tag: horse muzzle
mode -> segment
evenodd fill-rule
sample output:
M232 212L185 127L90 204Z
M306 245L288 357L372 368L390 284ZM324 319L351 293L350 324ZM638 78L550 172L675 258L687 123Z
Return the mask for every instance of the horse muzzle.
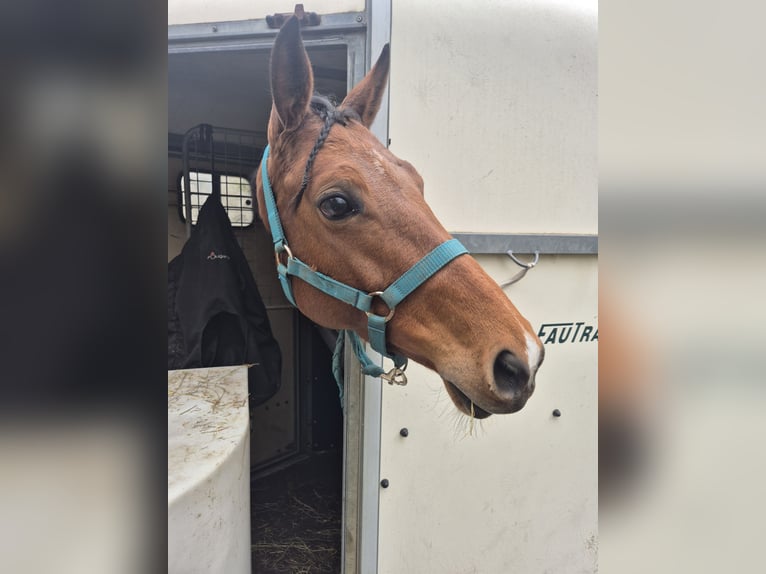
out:
M508 350L503 350L494 358L491 382L478 385L466 385L443 378L447 392L456 407L464 414L480 419L486 418L493 414L509 414L521 410L533 393L535 387L534 372L530 373L530 368L525 362Z

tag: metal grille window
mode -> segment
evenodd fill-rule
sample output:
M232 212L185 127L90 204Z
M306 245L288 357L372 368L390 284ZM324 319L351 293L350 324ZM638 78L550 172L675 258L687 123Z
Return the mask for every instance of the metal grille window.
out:
M254 208L254 199L248 178L258 166L265 144L265 135L257 132L200 124L190 129L182 138L182 154L183 170L178 181L179 199L179 209L182 220L187 223L187 236L191 231L191 224L196 224L199 210L209 195L219 192L221 202L228 214L232 226L241 228L251 226L257 218ZM187 212L191 222L186 222ZM186 184L188 178L188 190Z
M221 202L227 213L233 227L246 227L252 224L254 220L254 213L252 192L248 180L242 176L221 174L201 171L189 171L190 193L186 194L186 182L183 173L180 179L181 201L181 217L185 222L186 204L186 197L190 198L192 224L196 224L199 210L214 189L220 189L220 196Z

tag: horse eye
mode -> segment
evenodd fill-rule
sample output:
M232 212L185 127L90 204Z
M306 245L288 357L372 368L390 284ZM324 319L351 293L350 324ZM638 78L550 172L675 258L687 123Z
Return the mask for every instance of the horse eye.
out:
M348 199L341 195L333 195L321 201L319 208L324 216L331 220L338 220L346 217L356 212L357 211L348 200Z

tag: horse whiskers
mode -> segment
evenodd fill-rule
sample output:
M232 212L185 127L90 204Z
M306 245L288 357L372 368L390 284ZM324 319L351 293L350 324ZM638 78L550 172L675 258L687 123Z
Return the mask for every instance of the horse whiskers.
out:
M452 405L447 404L441 416L447 416L452 419L452 424L454 432L454 437L458 442L470 437L475 438L479 436L484 429L483 424L483 420L475 418L475 409L471 409L471 414L467 414L457 409L450 408Z

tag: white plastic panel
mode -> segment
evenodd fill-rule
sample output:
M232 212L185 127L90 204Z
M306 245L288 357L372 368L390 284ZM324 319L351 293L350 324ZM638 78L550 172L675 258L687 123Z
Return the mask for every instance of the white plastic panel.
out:
M196 23L262 19L269 15L277 13L291 13L298 2L281 0L260 0L256 2L243 0L228 0L224 2L213 0L168 0L168 25ZM322 14L365 11L365 0L322 0L318 2L303 2L306 11Z
M470 436L470 419L457 413L437 374L411 363L406 387L384 387L380 478L389 478L390 486L380 490L379 574L417 573L422 574L469 573L491 574L560 572L569 574L597 572L597 258L593 256L542 256L537 267L506 291L538 330L543 323L583 323L575 340L571 332L564 343L559 329L555 342L546 343L546 358L537 376L535 392L521 412L476 421ZM497 281L507 280L518 268L505 256L483 256L478 259ZM410 433L405 439L398 432L405 426ZM591 327L587 338L582 337L585 325ZM560 409L561 417L552 416L553 409Z
M249 574L251 570L250 538L249 422L247 367L219 367L168 372L168 572L172 574L206 574L217 572L236 574Z
M509 233L597 233L597 2L593 1L528 0L473 2L439 2L435 0L393 1L390 124L391 150L413 164L424 177L426 198L449 231Z
M383 388L380 478L390 479L389 488L380 489L379 574L597 572L597 256L542 256L539 265L506 292L546 342L546 359L538 374L536 392L522 411L474 423L473 435L469 435L470 419L457 414L437 374L412 364L407 388ZM394 0L392 20L392 62L389 131L392 152L413 163L424 178L426 198L447 229L454 232L597 234L597 2L524 1L452 2ZM497 282L506 281L520 269L505 255L476 257ZM404 426L410 431L406 439L398 433Z

